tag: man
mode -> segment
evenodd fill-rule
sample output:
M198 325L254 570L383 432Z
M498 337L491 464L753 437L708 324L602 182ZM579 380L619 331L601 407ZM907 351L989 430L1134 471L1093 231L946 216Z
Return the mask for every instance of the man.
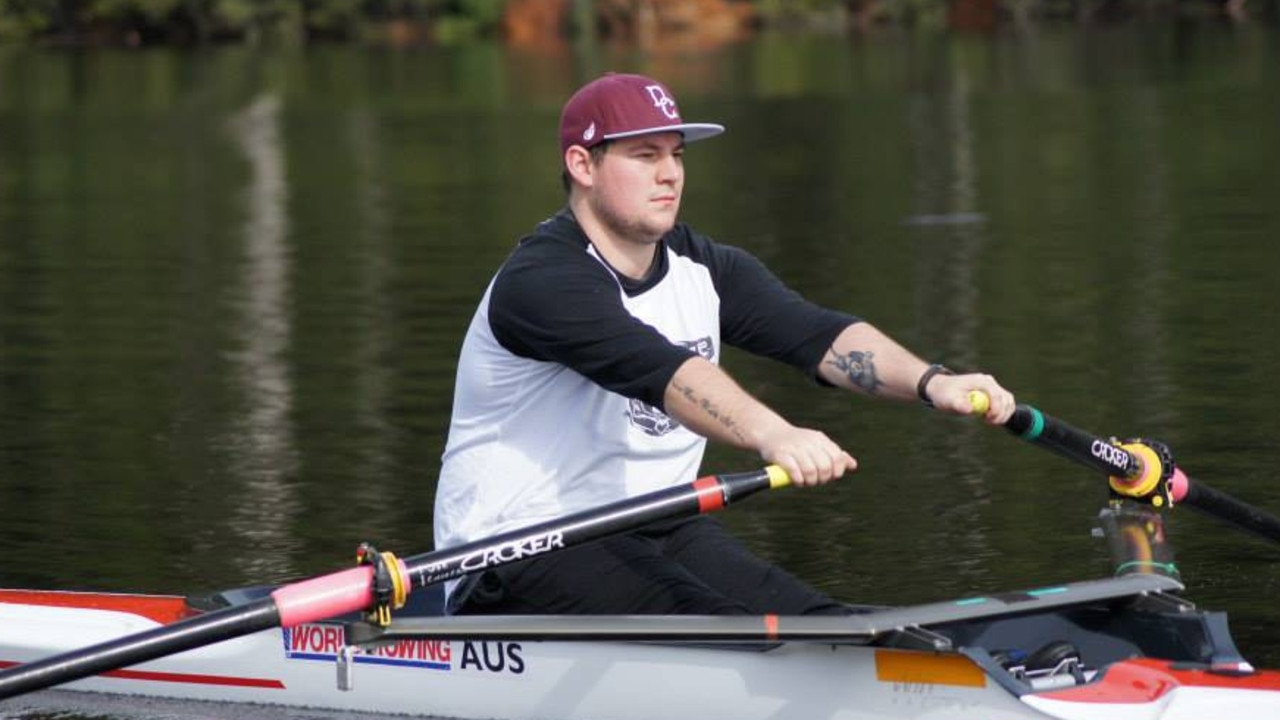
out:
M794 425L742 389L718 365L723 342L788 363L826 384L873 396L922 401L950 414L971 413L968 393L979 389L991 398L985 421L1002 424L1014 410L1014 397L986 374L955 375L919 359L865 321L808 303L743 250L715 243L676 221L684 185L684 145L723 132L721 125L682 122L674 97L662 83L639 75L608 74L582 87L564 106L559 132L568 205L522 240L495 275L469 327L460 358L452 419L435 506L436 547L446 548L695 479L707 438L757 452L764 461L782 466L799 486L821 485L856 469L856 459L823 432ZM748 551L711 518L670 522L484 573L452 588L451 607L460 613L840 613L843 606Z

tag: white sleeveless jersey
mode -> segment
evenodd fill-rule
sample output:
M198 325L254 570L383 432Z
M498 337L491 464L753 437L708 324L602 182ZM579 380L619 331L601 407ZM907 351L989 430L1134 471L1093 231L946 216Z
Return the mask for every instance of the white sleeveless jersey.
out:
M663 238L651 277L638 283L616 273L599 257L568 211L560 212L523 240L493 278L467 331L459 361L451 424L435 501L434 527L436 548L446 548L696 479L706 441L661 411L666 386L680 365L696 354L718 364L723 341L794 365L816 377L817 365L837 335L857 318L816 307L785 287L756 260L741 250L716 244L680 224Z

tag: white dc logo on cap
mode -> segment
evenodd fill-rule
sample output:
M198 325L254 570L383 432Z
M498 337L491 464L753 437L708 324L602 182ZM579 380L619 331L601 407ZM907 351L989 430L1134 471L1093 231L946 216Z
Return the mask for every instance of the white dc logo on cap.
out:
M675 120L679 119L678 109L674 100L668 95L663 87L659 85L650 85L645 87L654 103L655 107L662 111L667 118Z
M593 121L590 126L583 132L583 142L590 142L595 135L596 130L596 126Z

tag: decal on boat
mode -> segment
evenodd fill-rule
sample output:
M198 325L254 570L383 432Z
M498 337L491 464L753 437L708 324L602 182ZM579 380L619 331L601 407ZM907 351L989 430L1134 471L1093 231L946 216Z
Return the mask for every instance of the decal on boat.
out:
M273 689L284 690L285 686L282 681L272 678L265 678L197 673L150 671L130 669L117 669L102 673L101 677L118 679L183 684L189 684L249 688ZM0 670L19 667L21 663L13 661L0 660Z
M412 667L441 671L475 671L497 673L521 674L526 670L522 647L519 643L466 641L456 647L450 640L414 638L398 640L374 647L356 649L352 659L356 663ZM336 662L345 642L343 626L324 623L314 623L283 629L282 634L286 658L296 660L313 660Z
M513 674L523 674L525 667L521 645L517 643L501 642L472 642L468 641L463 644L459 669L470 669L498 673L505 672Z
M982 669L963 656L919 652L876 650L875 655L876 677L879 682L893 683L897 692L916 694L927 692L930 686L941 685L982 688L986 686L987 678Z

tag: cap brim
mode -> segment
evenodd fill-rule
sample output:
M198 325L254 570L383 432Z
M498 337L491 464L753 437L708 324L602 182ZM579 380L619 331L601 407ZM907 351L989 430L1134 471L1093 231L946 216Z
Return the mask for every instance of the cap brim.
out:
M708 138L721 134L726 129L722 125L710 123L684 123L682 124L668 125L603 135L602 140L611 140L664 132L679 132L683 135L685 143L689 143Z

